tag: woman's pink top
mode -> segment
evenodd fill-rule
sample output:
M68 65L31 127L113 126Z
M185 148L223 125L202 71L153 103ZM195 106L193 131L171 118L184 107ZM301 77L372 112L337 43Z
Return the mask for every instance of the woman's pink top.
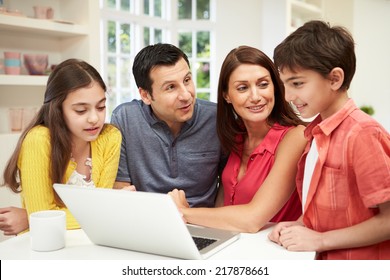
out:
M282 126L278 124L274 124L258 147L253 151L249 159L246 174L238 183L237 178L239 172L241 161L241 150L239 155L233 152L230 155L222 174L222 182L224 189L224 205L231 205L246 204L250 202L257 191L261 186L271 170L275 160L275 153L278 145L286 133L291 127ZM295 190L288 201L283 207L269 222L293 221L299 218L302 213L300 198Z

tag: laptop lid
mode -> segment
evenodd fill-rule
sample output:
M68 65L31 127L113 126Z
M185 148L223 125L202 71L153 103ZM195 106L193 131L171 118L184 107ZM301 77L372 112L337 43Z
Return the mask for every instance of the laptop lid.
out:
M87 235L93 243L100 245L184 259L205 259L225 247L239 238L239 233L205 227L186 225L183 221L181 215L171 197L165 194L142 192L135 192L124 190L118 190L61 184L54 184L54 188ZM192 236L197 237L215 239L215 242L199 251Z

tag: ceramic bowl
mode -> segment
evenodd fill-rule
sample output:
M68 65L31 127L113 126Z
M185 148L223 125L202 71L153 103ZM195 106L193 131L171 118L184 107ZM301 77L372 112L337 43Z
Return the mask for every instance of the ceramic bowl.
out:
M24 54L24 64L27 70L30 75L44 75L46 70L48 66L48 55L46 54Z

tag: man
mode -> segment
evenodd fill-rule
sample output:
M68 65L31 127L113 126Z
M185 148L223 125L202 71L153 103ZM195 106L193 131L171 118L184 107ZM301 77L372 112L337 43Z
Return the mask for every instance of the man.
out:
M166 193L176 188L186 191L190 206L214 206L217 192L218 175L222 168L224 161L216 131L216 104L211 102L196 99L194 85L188 59L184 52L171 44L157 44L146 47L139 52L135 58L133 66L133 73L142 100L135 100L119 105L113 112L111 122L121 129L123 137L120 162L116 182L114 188L120 188L132 185L139 191Z

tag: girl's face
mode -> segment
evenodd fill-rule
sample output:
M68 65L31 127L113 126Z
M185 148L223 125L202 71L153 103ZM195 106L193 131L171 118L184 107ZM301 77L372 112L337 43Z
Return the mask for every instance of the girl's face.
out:
M265 68L258 65L246 64L242 64L233 71L229 79L228 90L225 98L228 103L231 103L235 111L242 119L247 126L251 123L265 122L271 113L275 103L273 82L269 71Z
M63 113L65 122L71 133L72 141L73 143L82 142L89 142L96 139L101 131L105 122L106 110L105 104L106 100L105 92L98 83L93 82L87 87L78 89L68 94L62 105Z

